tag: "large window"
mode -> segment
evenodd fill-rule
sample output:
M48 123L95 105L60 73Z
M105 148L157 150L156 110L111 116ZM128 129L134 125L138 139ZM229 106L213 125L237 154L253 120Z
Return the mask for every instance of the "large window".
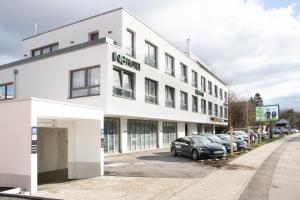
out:
M165 86L165 106L168 107L174 108L175 106L175 89L171 87L167 86Z
M210 81L208 81L208 92L211 96L212 94L212 82Z
M175 122L163 122L163 146L169 147L172 141L174 141L177 137L177 123Z
M228 119L228 108L226 107L224 107L224 118L227 119Z
M204 92L206 92L206 78L202 76L201 77L201 90Z
M134 58L135 54L135 47L134 49L135 45L134 41L135 35L134 37L134 32L128 29L127 28L126 35L126 54L130 56L133 56Z
M105 116L104 121L104 152L108 154L111 153L117 153L119 152L120 140L120 119L116 118L106 118Z
M168 54L165 54L165 72L170 75L175 76L174 60L174 58Z
M114 68L113 71L113 95L118 96L134 99L134 74L130 72L118 68Z
M214 85L214 93L216 98L218 98L218 86L216 85Z
M99 33L100 32L97 31L89 33L89 41L93 41L99 39Z
M194 112L198 112L198 98L196 96L192 96L192 111Z
M214 106L214 116L217 117L218 117L218 105L216 103Z
M188 110L188 97L186 92L181 91L180 93L181 95L181 102L180 106L181 110Z
M156 46L155 46L152 44L146 41L145 42L145 63L153 67L157 67L157 50Z
M98 66L93 66L95 67L91 67L77 70L71 71L71 87L70 96L71 98L98 95L100 94L100 67Z
M211 110L213 110L212 106L212 102L208 102L208 115L212 116L213 115L213 111Z
M225 103L228 103L228 93L226 92L224 92L224 97Z
M155 148L157 147L157 142L158 126L156 121L135 120L128 120L128 132L127 137L128 151L134 151L142 149L146 149Z
M53 44L42 47L32 50L32 57L37 56L43 54L49 53L54 51L58 49L58 43L54 43L56 44Z
M197 72L196 72L192 70L192 86L198 88L198 76Z
M223 90L220 88L219 92L220 96L220 100L223 100Z
M147 78L145 80L145 101L148 102L156 104L158 103L158 98L157 100L158 92L158 84L157 82Z
M0 100L6 100L13 99L14 97L14 84L12 83L7 83L5 84L1 84L0 87Z
M223 118L223 106L221 106L219 108L220 110L219 115L220 113L220 118Z
M206 100L202 99L201 100L201 114L206 114Z
M188 82L188 81L187 66L181 63L180 66L181 64L181 73L180 80L184 82Z

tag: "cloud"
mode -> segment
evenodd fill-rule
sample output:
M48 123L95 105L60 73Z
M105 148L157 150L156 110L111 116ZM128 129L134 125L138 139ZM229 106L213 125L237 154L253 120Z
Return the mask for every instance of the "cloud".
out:
M299 101L300 87L298 81L300 74L300 14L296 11L299 3L280 3L280 6L272 7L273 0L188 0L184 1L178 0L154 0L150 1L144 0L68 0L62 1L58 0L46 1L31 0L23 1L12 0L8 1L0 1L0 6L2 10L0 14L0 33L2 37L0 43L0 65L6 56L11 60L20 55L21 39L33 34L33 23L38 22L40 32L111 9L116 8L120 4L124 6L139 18L183 51L186 49L185 40L191 38L192 51L209 65L217 75L227 82L236 93L245 97L253 95L257 92L261 93L266 103L284 103L288 99L291 107Z

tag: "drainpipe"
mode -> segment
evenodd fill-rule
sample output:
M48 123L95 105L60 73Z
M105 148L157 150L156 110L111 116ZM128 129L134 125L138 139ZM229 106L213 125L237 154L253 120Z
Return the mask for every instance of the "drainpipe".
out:
M14 99L16 99L17 95L17 78L18 70L16 69L13 70L14 78Z

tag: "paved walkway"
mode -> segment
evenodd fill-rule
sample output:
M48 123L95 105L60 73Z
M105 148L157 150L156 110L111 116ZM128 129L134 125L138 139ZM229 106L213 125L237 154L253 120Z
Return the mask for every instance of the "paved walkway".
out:
M203 199L208 200L213 200L217 199L228 200L239 199L240 195L243 193L244 189L260 167L269 156L273 152L281 146L287 139L288 138L268 144L254 150L246 154L231 162L231 167L217 170L201 178L164 178L142 177L129 177L107 176L56 184L52 184L40 186L39 191L37 195L48 197L68 199L126 199L130 200L137 199L182 199L199 200ZM284 166L277 166L278 177L282 171ZM272 180L276 183L277 179ZM177 172L180 173L180 167ZM290 137L297 137L295 135Z

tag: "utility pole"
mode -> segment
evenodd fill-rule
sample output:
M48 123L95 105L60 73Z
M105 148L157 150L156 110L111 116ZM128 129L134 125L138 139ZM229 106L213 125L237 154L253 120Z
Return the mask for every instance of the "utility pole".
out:
M248 107L249 108L248 102L249 104L249 100L247 97L246 106L247 111L246 116L247 129L248 137L248 146L249 150L251 147L251 143L250 139L251 141L250 132L249 119L249 115L248 117L249 113L248 109L249 111Z

